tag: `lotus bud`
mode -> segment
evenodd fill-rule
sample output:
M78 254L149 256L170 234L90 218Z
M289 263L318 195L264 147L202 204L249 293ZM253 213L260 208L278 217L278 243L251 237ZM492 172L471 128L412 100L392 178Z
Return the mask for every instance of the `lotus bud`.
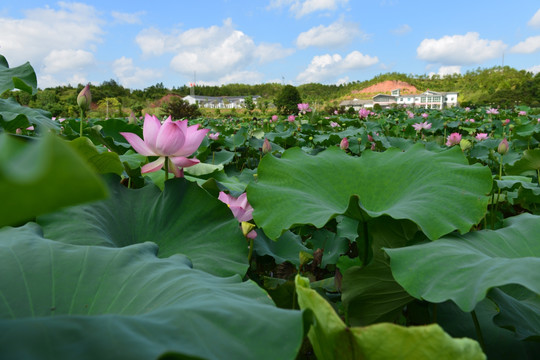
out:
M272 148L272 147L268 139L266 137L265 139L262 146L262 152L265 154L271 152Z
M348 149L349 145L348 139L346 137L342 139L340 143L340 147L343 151L344 150Z
M247 237L248 235L255 226L254 224L244 221L242 222L241 223L241 228L244 235L245 236Z
M464 151L471 148L472 146L472 142L466 139L462 139L459 144L462 151Z
M89 84L87 84L81 91L78 95L77 99L77 103L80 108L84 110L89 110L92 99L90 88Z
M507 153L509 149L509 145L507 140L505 137L499 144L497 150L498 153L502 155L506 154Z

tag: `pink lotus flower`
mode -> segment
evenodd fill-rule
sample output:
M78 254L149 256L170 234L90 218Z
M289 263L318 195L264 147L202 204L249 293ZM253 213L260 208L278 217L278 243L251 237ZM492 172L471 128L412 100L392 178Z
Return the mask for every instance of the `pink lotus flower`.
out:
M214 133L212 133L210 134L209 132L208 136L211 140L215 140L214 141L219 139L219 137L220 133L218 132Z
M503 126L508 125L510 123L510 119L505 119L502 123Z
M525 111L519 111L518 115L521 116L526 116L527 114L527 112Z
M373 142L374 141L373 137L369 134L367 135L368 141Z
M278 121L278 117L277 115L273 115L271 118L271 122L276 122Z
M423 113L420 115L424 118L427 118L428 116L428 114L427 113Z
M407 111L408 118L413 118L414 117L414 113L408 110Z
M173 172L176 177L183 177L183 171L181 168L192 166L200 162L197 158L189 159L188 156L192 155L198 148L209 130L207 129L198 130L199 124L188 127L188 120L172 121L170 115L162 125L157 117L146 114L143 126L143 132L144 140L135 134L126 132L120 133L139 154L146 156L160 156L157 160L144 165L141 169L141 173L145 173L157 171L163 167L166 158L168 158L168 162L169 172Z
M432 124L427 122L420 123L416 123L412 125L414 129L418 132L422 130L423 129L431 129Z
M241 194L238 198L236 198L221 191L219 194L218 199L224 203L228 205L234 216L241 224L241 227L244 223L253 219L252 212L253 214L253 208L248 202L246 193ZM249 231L249 229L253 228L253 224L246 223L250 226L242 227L245 236L250 239L255 239L257 233L253 230ZM246 232L244 228L248 229Z
M491 108L487 110L486 109L486 114L498 115L499 113L497 109L495 108Z
M343 151L344 150L348 149L349 145L348 139L346 137L342 139L340 143L340 147Z
M472 118L470 119L469 120L470 123L475 123L475 119Z
M290 122L294 122L295 120L295 115L289 115L287 120Z
M298 104L298 109L299 111L303 111L305 115L306 111L311 111L310 107L309 109L309 104L307 103L301 103L303 104Z
M336 122L332 121L331 120L330 125L332 128L339 127L341 126Z
M339 111L338 110L334 110L334 115L338 115L339 113Z
M457 133L451 133L447 138L446 146L451 146L459 144L462 138L461 134Z
M478 133L475 137L478 141L484 140L488 138L488 134L486 133Z
M359 117L362 118L366 118L370 115L372 114L371 111L365 108L361 108L359 111Z
M234 216L239 222L248 221L253 219L252 212L253 214L253 208L249 203L247 199L247 194L243 193L237 198L225 193L222 190L219 194L218 199L229 206Z
M467 112L471 111L470 110L470 107L466 107L465 110Z

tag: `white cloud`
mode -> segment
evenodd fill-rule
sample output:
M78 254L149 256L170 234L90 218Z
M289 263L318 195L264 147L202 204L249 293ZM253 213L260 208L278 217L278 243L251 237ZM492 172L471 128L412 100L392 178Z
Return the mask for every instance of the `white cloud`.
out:
M440 63L446 65L468 65L480 63L501 56L506 48L506 46L501 40L490 40L480 39L478 33L474 32L470 32L464 35L445 36L439 39L424 39L417 49L418 58L431 62Z
M261 83L263 79L263 74L253 71L238 71L240 72L231 73L221 77L218 81L219 84L235 83L250 84L254 84Z
M539 27L540 29L540 8L535 14L529 21L527 24L532 27Z
M206 28L195 28L180 32L172 32L167 35L156 29L150 28L140 32L136 40L144 55L153 55L174 54L169 64L173 70L186 76L192 76L195 71L200 81L215 81L219 78L227 79L234 74L241 74L256 63L273 61L290 55L295 49L285 49L279 44L273 44L265 43L257 45L252 38L241 31L235 29L231 20L227 18L221 26L213 26Z
M67 49L65 50L52 50L43 60L44 67L43 72L52 74L67 71L79 71L95 63L94 55L88 51Z
M312 28L306 32L301 33L298 37L296 41L297 46L302 49L310 46L321 47L334 48L349 44L356 38L363 35L357 23L345 22L342 18L326 27L322 25Z
M97 11L91 6L79 3L58 2L58 10L48 7L31 9L24 12L25 17L18 19L6 17L0 17L0 27L2 31L0 38L0 46L2 54L6 57L11 66L17 66L29 60L37 73L39 87L45 87L49 84L64 84L81 79L85 79L83 73L73 74L73 70L81 70L85 67L93 65L94 61L91 51L95 50L96 44L101 42L103 33L101 28L102 22Z
M516 53L530 54L536 52L540 50L540 36L532 36L534 37L530 37L511 48L511 52Z
M534 74L540 73L540 65L536 65L531 67L527 69L525 70Z
M324 82L332 79L348 71L352 71L362 69L374 65L379 61L377 57L366 56L357 51L353 51L344 58L338 54L327 54L314 57L311 62L305 70L297 76L297 81L301 83L318 82Z
M403 35L408 33L412 31L412 29L408 24L404 24L390 31L393 33L397 35Z
M283 48L282 44L273 43L275 44L264 43L260 43L256 48L254 54L256 58L258 58L261 63L271 62L288 56L296 51L293 49L289 49Z
M340 5L342 6L348 3L348 0L272 0L267 8L274 8L289 7L289 11L293 13L297 18L304 16L317 11L333 11L337 9Z
M141 16L145 15L145 11L141 11L134 13L125 13L114 11L112 11L111 14L113 18L114 18L116 23L127 24L140 24L142 23Z
M112 68L114 73L122 86L130 88L144 88L149 81L154 81L162 75L160 71L149 69L143 69L135 66L131 58L122 57L113 61Z

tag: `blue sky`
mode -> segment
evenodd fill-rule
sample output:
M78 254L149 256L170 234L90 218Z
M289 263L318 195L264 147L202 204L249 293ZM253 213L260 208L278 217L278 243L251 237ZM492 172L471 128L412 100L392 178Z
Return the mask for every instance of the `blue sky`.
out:
M38 75L38 85L42 88L60 85L97 84L113 79L127 88L140 89L162 82L168 89L191 83L195 77L197 84L218 85L228 83L254 84L276 82L298 85L311 82L330 84L367 80L378 74L393 72L412 74L449 74L504 64L536 73L540 71L540 4L539 0L448 1L431 2L411 0L298 0L110 1L97 0L76 2L20 0L0 3L0 52L13 67L30 60Z

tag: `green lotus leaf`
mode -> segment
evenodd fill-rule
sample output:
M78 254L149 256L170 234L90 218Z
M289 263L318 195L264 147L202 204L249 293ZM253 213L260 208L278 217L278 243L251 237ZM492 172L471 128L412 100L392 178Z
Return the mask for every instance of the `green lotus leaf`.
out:
M63 140L51 134L47 134L42 138L33 139L26 142L3 132L0 136L0 197L2 201L0 208L0 227L6 225L13 225L30 220L36 216L68 206L90 201L101 199L107 196L106 186L85 161Z
M264 291L251 281L242 282L240 276L222 278L191 268L188 260L183 255L174 255L165 259L157 258L158 245L149 242L120 248L72 245L44 239L37 224L32 223L20 228L5 228L0 231L0 265L2 272L0 280L0 359L156 359L164 354L186 358L223 359L293 359L299 350L303 336L302 314L298 311L289 311L276 308Z
M124 168L117 153L113 152L104 152L100 153L94 144L87 137L80 137L70 142L70 146L76 150L94 169L98 174L114 173L118 175L122 175Z
M504 287L504 291L499 288L491 289L488 294L488 298L497 304L498 314L494 317L494 321L497 325L515 332L518 340L540 340L540 295L532 292L522 287L510 285Z
M247 187L248 198L254 209L253 215L256 223L271 238L275 239L285 230L296 224L311 224L321 228L330 219L347 211L351 197L355 196L363 210L372 218L386 214L397 219L409 219L417 223L431 240L455 230L465 232L481 220L486 211L489 193L492 185L491 171L486 167L469 164L459 148L438 152L431 152L418 144L403 152L395 148L382 153L366 151L360 158L349 156L338 148L330 148L313 157L296 148L285 151L281 159L266 155L258 166L258 180Z
M512 166L506 166L505 169L506 173L519 175L528 172L532 171L534 172L540 170L540 149L534 149L530 150L525 150L520 160L516 161Z
M15 89L19 89L33 95L33 94L37 93L37 78L33 67L27 62L24 64L13 68L9 68L7 61L4 56L0 55L0 94L1 94L8 90Z
M48 112L40 109L36 109L20 105L15 99L10 98L8 99L0 99L0 126L10 132L15 132L17 128L25 128L33 124L38 126L37 127L36 131L44 132L43 129L48 129L57 130L60 128L58 124L51 119L51 114Z
M465 360L486 359L477 341L466 338L460 339L453 339L436 324L426 326L404 327L390 323L381 323L364 327L348 327L335 312L331 305L314 290L310 288L309 280L297 275L295 281L299 305L302 310L310 310L315 319L309 331L308 336L318 360L349 359L395 360L438 359L461 359Z
M388 258L381 248L399 248L404 246L413 238L418 229L414 223L394 220L387 217L380 217L368 222L369 235L373 238L372 244L373 260L365 266L352 266L343 274L342 287L342 300L346 310L349 325L362 326L384 321L394 322L402 312L404 306L414 300L393 278Z
M38 218L38 223L42 224L46 238L72 244L120 247L151 241L157 243L160 249L159 256L166 257L179 253L188 256L193 263L194 267L216 275L227 276L235 274L245 274L248 266L247 261L248 250L246 241L240 230L238 222L225 204L213 197L197 185L180 178L167 180L163 193L153 183L140 189L129 189L121 185L117 176L106 176L111 195L108 199L90 204L70 208Z
M396 280L408 293L417 298L437 303L452 299L464 312L472 311L477 303L484 299L490 288L511 284L519 284L540 295L540 272L530 270L540 268L540 243L537 238L540 231L540 217L529 214L522 214L504 220L504 227L498 230L484 230L461 235L448 236L435 242L395 249L384 249L391 259L390 263L393 275Z
M260 256L268 255L274 258L276 264L280 264L287 261L297 266L300 266L300 260L299 253L303 252L311 254L314 250L309 249L303 244L299 235L297 235L290 231L285 232L277 241L273 241L266 236L262 230L258 229L256 231L258 235L254 243L254 251Z

